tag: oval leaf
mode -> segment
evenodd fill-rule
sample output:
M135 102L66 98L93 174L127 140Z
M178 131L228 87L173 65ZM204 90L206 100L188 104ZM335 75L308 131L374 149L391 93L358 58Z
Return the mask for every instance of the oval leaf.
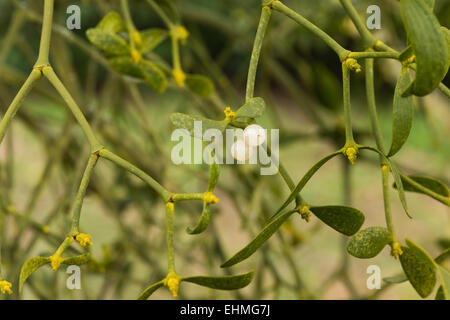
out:
M99 29L93 28L95 29L89 29L86 33L87 37L92 44L109 54L116 55L125 55L129 53L130 49L127 42L122 38L118 35L103 31Z
M138 296L137 300L146 300L157 290L163 286L164 286L164 280L158 282L153 284L146 289Z
M384 281L387 283L397 284L398 283L402 283L409 280L408 279L405 274L403 274L399 275L390 277L383 278L383 282Z
M162 70L154 63L150 61L146 60L141 60L138 65L146 81L153 89L159 93L164 92L167 87L167 80L166 76Z
M406 238L407 247L402 247L403 253L400 257L400 261L405 274L412 285L419 295L423 298L427 297L434 289L436 282L436 267L434 262L430 256L419 246Z
M214 86L213 82L207 77L202 75L187 74L186 77L185 83L189 90L198 95L202 97L207 97L211 94L212 94L214 90Z
M154 49L157 46L163 41L167 38L167 31L163 29L156 28L152 28L152 29L145 30L141 32L142 44L140 48L140 52L143 53L147 53Z
M210 213L209 204L204 203L203 210L200 218L196 226L192 228L189 227L186 229L187 233L191 234L192 235L201 233L206 230L209 224L211 217L210 218Z
M448 300L448 297L447 299L446 294L444 290L443 286L440 286L437 291L436 293L435 300Z
M224 290L234 290L243 288L250 284L253 278L254 272L253 270L248 273L239 275L229 276L214 277L210 276L201 276L185 277L180 280L183 281L193 283L202 286L215 289Z
M194 116L188 115L181 113L174 113L170 115L170 119L174 126L178 128L186 129L190 135L203 140L203 135L206 130L211 129L217 129L221 132L224 131L228 123L227 121L217 121L198 116ZM196 121L201 123L197 123L197 127L194 127ZM198 128L198 130L194 129Z
M312 212L322 221L329 226L337 231L342 233L348 236L355 234L361 227L364 222L365 218L364 214L360 211L354 208L343 206L321 206L319 207L311 207L310 210Z
M424 176L415 175L411 175L407 177L409 178L424 188L432 191L436 193L445 197L449 197L450 193L448 187L442 182L436 179ZM402 176L402 181L404 190L406 191L427 194L421 190L413 185ZM396 184L393 184L394 188L397 188Z
M21 292L23 287L23 285L29 276L35 271L41 267L45 265L50 263L50 261L51 261L49 257L35 257L30 259L25 262L21 269L19 280L19 292Z
M360 231L350 238L347 244L346 248L349 254L357 258L366 259L374 257L380 253L384 247L392 241L392 236L388 229L381 227L370 227Z
M270 222L250 243L221 265L222 268L229 267L238 263L248 258L270 238L280 227L294 212L294 210L290 210L280 215L275 219Z
M265 107L265 103L263 99L259 97L256 97L251 99L239 108L236 112L236 118L255 118L259 117L263 114Z
M440 300L450 300L450 273L445 269L441 266L439 266L439 273L441 280L441 285L436 296L436 299L440 298Z
M212 192L217 184L219 179L220 173L220 168L219 164L215 161L214 162L210 164L210 169L209 176L208 187L207 191L210 192ZM214 157L213 155L210 156Z
M140 68L133 62L130 56L122 56L120 57L115 57L108 60L111 67L117 72L124 75L129 76L136 78L143 79L144 77L143 73L142 73Z
M416 57L416 73L415 78L408 88L404 91L403 96L414 94L418 96L423 96L428 94L434 90L444 78L448 70L447 59L447 43L439 23L432 10L424 0L401 0L400 3L403 22L410 42Z
M441 29L446 39L447 45L447 68L449 68L450 64L450 30L448 28L441 26Z
M393 105L392 141L388 156L392 156L398 152L406 141L410 133L413 121L414 107L414 101L412 96L402 97L401 94L411 82L410 74L408 68L403 68L401 73L397 81L397 84L395 89Z
M110 12L106 15L104 17L97 26L96 29L102 30L103 31L107 33L112 33L114 34L120 31L124 31L126 30L126 26L121 16L117 12L111 11L113 12Z

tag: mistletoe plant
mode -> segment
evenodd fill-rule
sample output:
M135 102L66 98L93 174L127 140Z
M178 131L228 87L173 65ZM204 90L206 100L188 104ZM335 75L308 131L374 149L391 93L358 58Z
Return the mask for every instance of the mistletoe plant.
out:
M29 259L22 267L19 282L19 292L29 276L40 267L50 264L53 271L57 270L61 264L72 265L81 265L90 261L90 252L74 257L63 257L64 252L76 241L83 247L93 246L90 235L80 232L79 227L82 205L91 176L97 162L101 158L107 159L143 180L147 185L155 191L167 206L166 223L168 266L168 274L164 280L143 292L139 297L146 298L161 285L167 285L175 298L178 294L178 284L182 281L191 282L200 285L217 289L228 290L243 288L250 283L254 272L236 276L218 277L201 276L197 277L181 277L175 271L173 240L173 222L174 204L179 201L192 200L203 200L204 208L198 225L191 230L193 234L201 232L209 219L209 205L219 201L212 193L218 180L219 170L217 166L212 163L208 190L203 193L174 193L169 191L146 173L129 162L104 147L97 138L81 110L55 72L49 62L49 52L53 18L54 0L45 0L43 23L39 54L38 58L28 78L14 99L0 123L0 142L4 138L6 131L24 99L38 80L43 76L48 79L67 104L84 133L90 145L90 155L71 209L72 222L70 230L64 240L52 255L48 257L37 257ZM128 44L116 34L121 30L123 23L117 14L111 13L101 22L97 28L88 32L88 37L97 44L109 54L121 55L116 57L135 70L141 70L133 74L144 78L156 91L164 91L166 84L166 79L161 69L149 61L138 58L142 52L146 52L156 42L154 29L145 34L139 46L135 41L141 37L132 24L128 10L128 2L124 0L122 4L125 14L128 18L127 28L129 32ZM209 81L200 76L194 76L185 81L193 86L194 90L201 86L203 90L197 92L204 93L204 83L208 87ZM184 86L185 77L178 63L173 71L179 86ZM2 293L12 293L11 284L2 278L0 283ZM173 43L178 43L179 37L172 31ZM116 63L113 57L112 66Z
M349 254L360 259L373 258L387 246L391 246L391 255L400 262L404 274L384 279L393 283L409 281L421 297L430 296L439 281L436 299L450 299L450 275L443 265L449 254L448 249L434 259L419 245L408 239L402 244L398 238L393 224L389 192L391 175L405 214L411 217L404 192L418 192L429 196L450 207L450 193L446 185L435 179L418 175L407 176L398 169L393 158L406 142L412 127L415 96L425 96L438 89L450 99L450 90L442 82L448 71L450 63L450 31L439 23L433 12L434 0L400 0L400 10L407 37L405 49L399 52L374 37L362 21L350 0L339 1L356 27L363 41L362 51L350 51L309 20L279 1L263 0L260 18L250 59L244 103L238 108L227 107L224 111L225 117L220 120L180 113L171 114L170 120L176 127L186 129L196 139L203 139L193 131L195 121L202 121L203 129L215 128L222 132L228 128L246 128L254 125L266 108L264 98L254 96L257 69L264 40L271 16L274 11L294 21L319 38L337 54L342 67L343 111L345 123L345 143L313 165L296 184L280 161L279 173L291 193L274 213L262 231L246 246L224 262L221 267L228 268L250 257L296 213L308 222L313 214L325 224L342 234L350 237L346 247ZM90 147L89 158L71 208L72 224L67 236L51 256L30 258L22 267L19 282L19 291L29 276L40 267L49 264L55 272L61 264L80 265L93 261L88 248L92 245L91 236L81 232L79 226L83 200L97 162L104 158L138 177L157 193L165 206L166 235L168 267L165 277L150 286L139 295L137 299L146 299L159 288L167 286L175 298L178 294L180 282L189 282L214 289L233 290L245 287L252 281L253 271L245 274L220 277L202 276L181 276L175 269L174 231L175 205L181 201L202 201L203 209L197 225L186 230L191 236L204 232L208 227L211 219L210 206L220 201L213 193L219 180L219 168L217 156L212 151L207 191L200 193L175 193L168 190L150 175L108 149L100 142L81 110L49 63L49 52L52 27L54 0L45 0L39 56L32 71L9 107L0 124L0 143L23 100L41 77L47 78L66 103L86 137ZM214 84L205 76L185 73L181 65L180 48L190 34L182 25L178 15L171 11L176 9L171 1L146 0L163 22L167 29L138 30L132 20L127 0L121 0L122 15L116 12L107 13L96 27L88 30L86 35L90 42L101 51L109 67L129 80L145 82L158 93L163 93L172 80L177 87L184 88L201 97L214 97ZM334 205L311 205L302 195L303 189L319 169L335 157L344 156L354 165L361 152L371 151L378 155L382 184L386 226L375 226L360 230L366 217L360 210L348 206ZM374 59L393 59L402 66L394 92L392 119L392 142L387 150L381 134L376 106L374 84ZM350 83L352 73L364 72L368 111L376 146L360 145L353 134ZM165 61L152 50L169 38L172 50L171 64ZM75 241L87 250L84 254L68 257L62 257ZM11 283L0 278L1 293L11 293Z

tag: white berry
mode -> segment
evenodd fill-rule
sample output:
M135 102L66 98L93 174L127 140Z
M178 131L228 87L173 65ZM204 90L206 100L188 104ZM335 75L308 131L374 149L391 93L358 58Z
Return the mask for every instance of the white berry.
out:
M246 144L251 147L255 147L260 145L264 143L266 140L266 130L260 126L256 124L253 124L246 127L243 134L244 135L244 139Z
M245 140L236 140L231 147L231 153L234 159L238 160L239 161L244 161L248 160L252 152L252 148L249 147L244 141Z

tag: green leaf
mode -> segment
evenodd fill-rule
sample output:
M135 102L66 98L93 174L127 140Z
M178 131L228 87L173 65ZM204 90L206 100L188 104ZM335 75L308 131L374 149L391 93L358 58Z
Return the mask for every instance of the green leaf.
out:
M256 118L261 116L264 112L265 107L265 103L263 99L259 97L256 97L251 99L239 108L236 112L236 118Z
M447 46L447 68L449 68L450 64L450 30L447 28L443 26L441 26L441 29L444 34L445 38L446 38Z
M440 286L437 291L436 293L435 300L447 300L447 298L445 294L443 286Z
M434 90L444 78L448 70L447 57L447 43L438 21L429 5L422 0L401 0L400 3L403 22L410 42L416 57L416 71L415 78L408 88L404 91L403 96L407 96L413 94L419 96L423 96L428 94Z
M184 129L188 130L190 135L203 140L203 135L206 130L211 129L217 129L221 132L225 130L226 126L228 125L228 121L217 121L198 116L194 116L188 115L181 113L174 113L170 115L170 119L175 127ZM202 126L202 132L194 132L194 121L200 121Z
M449 197L450 193L448 187L442 182L436 179L424 176L415 175L411 175L407 177L409 178L424 188L436 193L440 195L445 197ZM426 194L425 192L414 186L402 176L402 181L404 190L406 191L419 193ZM396 183L392 187L397 188Z
M126 30L126 26L121 16L117 12L111 11L113 12L110 12L106 15L104 17L97 26L96 29L98 29L104 32L108 33L112 33L114 34L121 31L125 31Z
M163 41L167 38L167 31L163 29L156 28L152 28L152 29L145 30L141 32L142 44L140 48L140 52L143 53L147 53L154 49L157 46Z
M215 161L214 162L210 164L209 178L208 185L208 192L212 192L217 184L219 179L220 173L220 168L219 164Z
M398 186L397 190L398 192L399 198L403 208L406 214L409 218L412 218L408 210L405 194L402 182L400 173L397 168L395 164L390 160L388 160L388 163L391 169L392 174L395 182ZM385 158L386 160L389 158Z
M382 251L384 247L392 241L392 236L389 230L383 227L370 227L360 231L350 238L347 244L346 248L349 254L355 257L363 259L373 258L377 255Z
M279 213L285 208L295 199L297 195L303 188L306 184L319 169L327 162L336 156L336 155L341 154L341 150L340 150L326 156L320 160L315 164L308 171L302 178L286 200L276 212L274 215L275 216Z
M77 265L79 266L87 263L90 261L91 257L90 253L86 253L88 254L85 254L73 257L67 258L65 258L62 262L62 264L69 265Z
M161 93L165 91L167 87L167 80L166 76L162 70L154 63L150 61L142 59L138 65L146 81L156 92Z
M435 286L436 282L436 266L432 258L419 246L406 238L407 247L402 247L403 252L400 256L400 261L403 269L408 279L419 295L423 298L427 297L431 293Z
M434 8L435 0L423 0L428 6L428 7L432 9Z
M275 219L271 221L268 225L266 225L262 231L246 246L221 265L222 268L229 267L238 263L248 258L264 244L280 227L295 211L294 210L290 210L280 215Z
M141 70L132 60L130 56L123 56L119 57L115 57L108 60L111 67L117 72L124 75L130 76L136 78L142 79L145 77L144 76Z
M204 204L201 216L196 226L192 228L189 227L186 229L187 233L192 235L201 233L206 230L209 224L211 217L210 218L210 213L209 204L204 203Z
M408 68L403 68L397 82L394 95L393 108L392 141L390 149L388 153L389 158L398 152L406 141L410 133L412 127L414 110L414 101L412 96L402 97L401 94L409 84L411 80L410 74Z
M125 55L130 53L130 48L127 42L122 38L118 35L103 31L95 28L87 30L86 34L88 39L91 43L105 52L112 55Z
M402 273L402 274L395 276L383 278L383 281L387 282L385 283L390 283L394 284L401 283L408 281L408 279L405 274Z
M35 271L41 267L45 265L50 263L50 257L35 257L30 259L25 262L21 269L19 280L19 292L21 292L23 287L23 285L29 276Z
M355 234L360 228L364 222L365 218L362 212L354 208L343 206L322 206L318 207L311 207L310 210L312 212L321 220L326 224L337 231L342 233L348 236Z
M162 280L158 282L153 284L146 289L138 296L137 300L146 300L157 290L163 286L164 286L164 280Z
M214 85L212 81L207 77L202 75L188 74L186 76L185 83L188 89L194 93L202 97L207 97L214 92Z
M216 277L208 276L200 276L184 277L180 280L183 281L193 283L202 286L215 289L224 290L234 290L243 288L250 284L253 278L254 272L253 270L248 273L239 275L229 276Z
M443 300L450 300L450 273L445 269L441 266L440 265L438 270L441 280L441 285L439 289L440 292L437 293L436 298L436 300L438 296Z

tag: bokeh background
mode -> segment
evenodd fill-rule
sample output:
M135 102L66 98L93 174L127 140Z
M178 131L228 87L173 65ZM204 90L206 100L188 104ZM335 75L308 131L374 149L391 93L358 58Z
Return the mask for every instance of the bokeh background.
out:
M41 268L29 278L22 294L17 294L18 272L26 259L40 255L50 255L68 230L70 206L89 153L87 142L65 105L46 80L40 82L24 102L0 148L0 184L4 224L2 232L2 275L14 284L15 295L0 298L47 299L134 299L144 288L166 276L164 204L142 182L103 159L97 164L82 210L81 230L92 235L94 244L91 251L96 262L82 267L82 290L67 290L65 267L53 273L48 266ZM129 80L107 68L100 52L86 40L85 32L111 10L120 11L119 1L93 0L89 1L57 0L51 51L52 64L106 146L150 174L170 190L181 192L203 192L207 185L208 169L206 165L175 165L170 161L172 125L168 116L173 112L199 114L222 120L225 105L235 109L243 104L248 65L260 12L259 0L207 0L173 1L181 20L191 35L181 50L183 67L188 72L206 75L215 82L216 92L211 98L201 98L171 84L165 94L157 94L144 83L137 83L138 95L130 89ZM382 284L382 290L369 290L366 286L368 265L379 265L383 278L401 273L400 264L389 255L389 247L374 259L358 260L345 253L345 238L313 217L309 224L295 215L251 258L229 270L220 269L220 264L249 242L289 194L280 176L260 176L258 167L247 165L221 166L221 176L217 191L220 203L214 206L211 225L202 235L189 236L184 228L194 225L201 212L201 203L184 203L176 206L175 243L177 271L184 275L219 275L257 270L251 286L237 292L216 291L185 283L181 284L180 297L202 299L234 298L253 299L419 299L409 282L393 285ZM342 146L343 132L341 70L338 58L324 43L284 16L274 11L267 33L257 76L255 95L263 97L269 107L258 123L268 128L280 128L281 160L296 182L320 158ZM385 226L380 172L376 154L363 153L354 166L349 166L343 157L338 157L324 166L305 187L302 194L309 203L319 205L350 203L366 215L364 226ZM18 1L0 0L0 109L3 114L36 60L39 43L43 1ZM394 158L403 173L429 175L450 185L450 102L437 90L427 97L417 99L413 129L405 146ZM400 240L411 238L435 257L450 244L449 209L433 199L414 193L406 194L413 220L402 211L396 192L392 189L393 220ZM347 49L362 50L357 32L337 0L296 1L286 0L286 4L321 27ZM394 60L376 61L375 82L380 123L386 143L390 142L393 91L400 66ZM405 47L405 36L397 1L352 1L365 20L367 6L375 4L381 7L381 30L374 31L375 36L400 51ZM351 74L352 109L358 142L374 145L365 97L364 75ZM130 0L133 19L139 30L164 26L146 1ZM66 30L67 8L71 3L81 7L81 30ZM450 27L450 1L437 0L435 11L442 25ZM154 51L170 64L170 40ZM5 35L19 18L12 46L4 46ZM153 295L153 299L171 298L167 289L163 287ZM350 178L351 194L344 193L346 171ZM26 225L25 232L18 233L20 224ZM43 226L49 226L49 234L42 231Z

